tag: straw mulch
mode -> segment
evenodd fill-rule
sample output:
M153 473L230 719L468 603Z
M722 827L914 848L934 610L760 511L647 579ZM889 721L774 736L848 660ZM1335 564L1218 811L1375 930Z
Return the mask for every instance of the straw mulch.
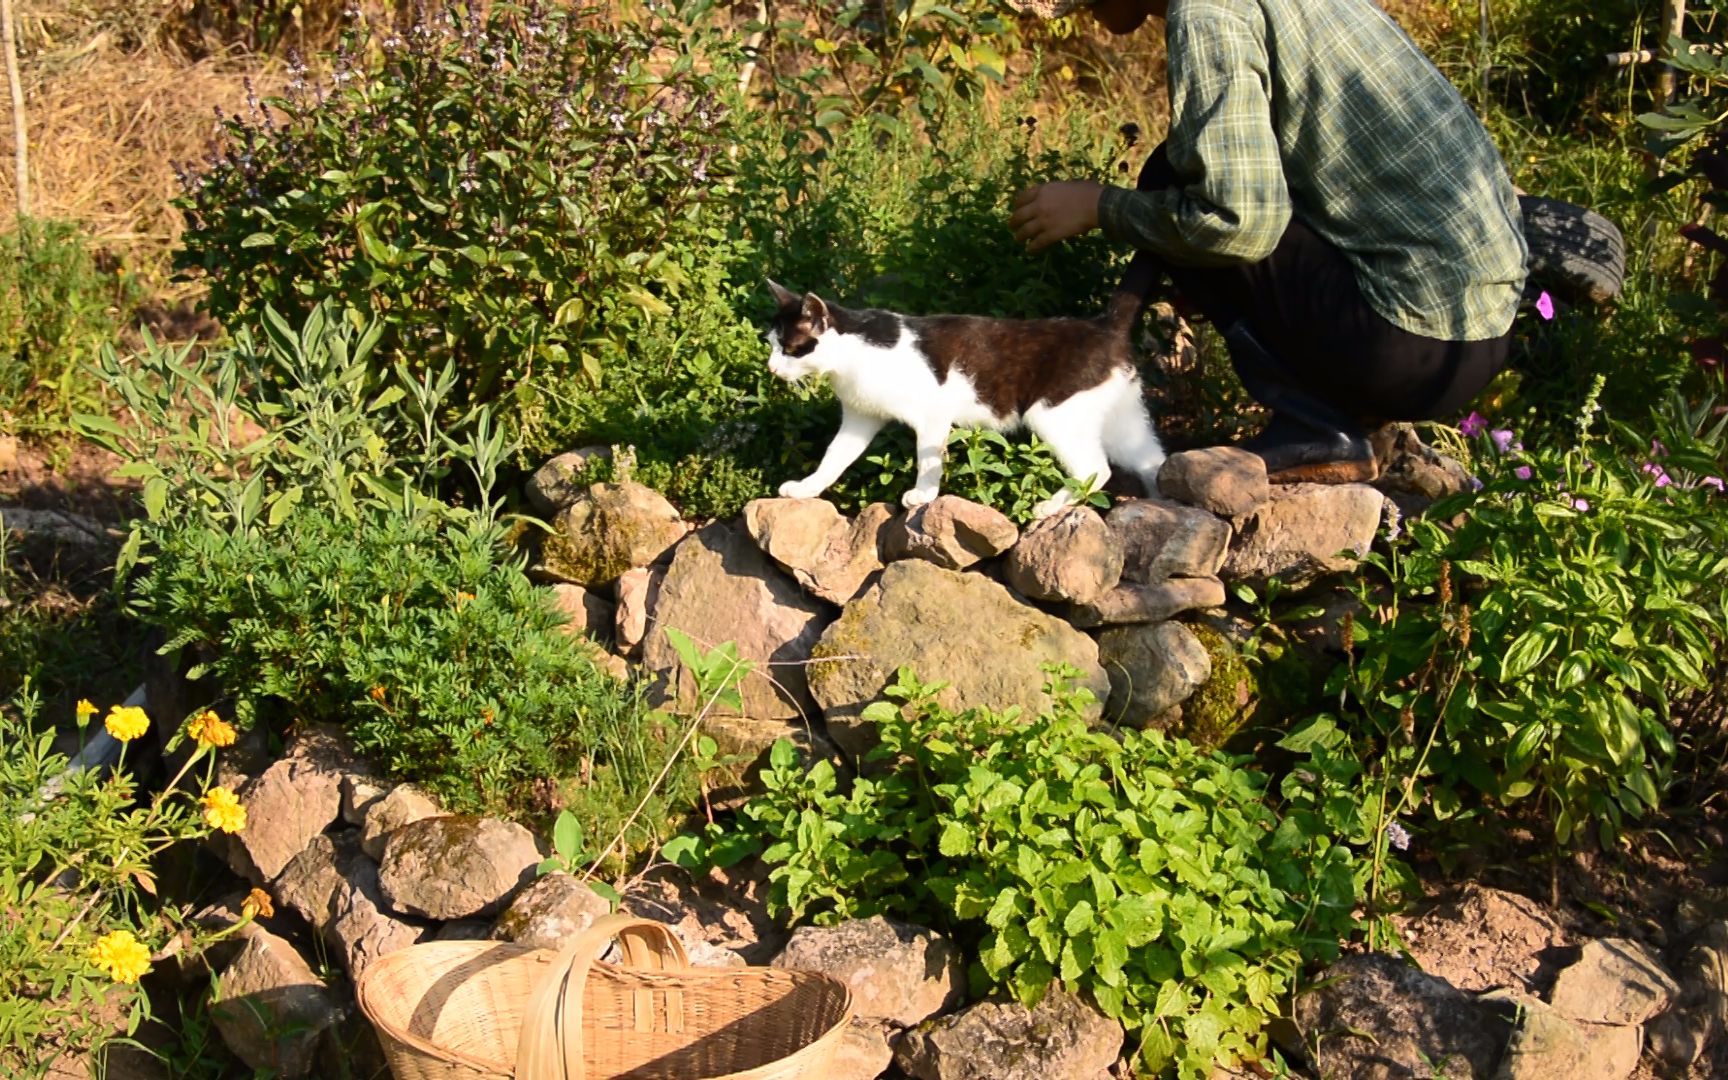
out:
M28 124L32 214L79 222L102 247L157 279L184 223L169 202L180 193L172 162L201 160L215 137L215 107L231 113L245 108L244 78L250 76L259 94L268 94L282 82L282 63L267 57L211 57L191 62L172 49L140 42L138 34L154 33L160 24L146 20L151 4L135 4L136 19L122 24L114 11L82 10L83 23L68 15L66 0L26 0L19 13L20 65ZM0 210L9 211L16 201L10 101L0 92Z

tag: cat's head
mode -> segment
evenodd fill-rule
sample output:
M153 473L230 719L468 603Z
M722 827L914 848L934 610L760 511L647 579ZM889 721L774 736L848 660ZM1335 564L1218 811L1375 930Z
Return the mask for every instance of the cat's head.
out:
M767 338L771 347L769 367L773 374L792 383L821 370L815 355L819 342L833 325L827 305L813 293L807 293L800 297L769 279L768 285L779 306Z

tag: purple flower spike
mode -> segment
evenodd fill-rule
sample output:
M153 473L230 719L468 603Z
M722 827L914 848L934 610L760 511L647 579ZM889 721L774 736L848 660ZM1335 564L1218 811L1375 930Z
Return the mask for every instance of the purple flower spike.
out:
M1512 447L1515 437L1513 432L1507 429L1499 429L1489 432L1489 434L1498 452L1505 453Z
M1398 821L1389 821L1385 828L1385 834L1390 845L1400 851L1404 851L1408 849L1411 839L1410 834Z
M1487 423L1484 417L1478 411L1472 411L1458 426L1459 433L1467 437L1474 437L1481 434L1486 429Z
M1478 492L1482 490L1484 486L1483 481L1478 477L1470 475L1467 479L1470 489L1474 492Z
M1514 474L1521 480L1529 481L1532 476L1532 467L1520 465L1514 469Z
M1535 304L1536 310L1545 321L1551 321L1555 316L1555 304L1549 292L1543 291L1538 298Z

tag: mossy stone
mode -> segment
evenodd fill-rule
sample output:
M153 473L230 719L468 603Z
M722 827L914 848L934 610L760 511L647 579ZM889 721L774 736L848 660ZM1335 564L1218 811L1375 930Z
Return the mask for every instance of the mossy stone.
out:
M1260 691L1256 675L1245 659L1227 637L1211 627L1201 624L1186 624L1211 658L1212 676L1183 704L1180 734L1198 746L1210 748L1222 745L1235 735L1254 714L1260 698Z

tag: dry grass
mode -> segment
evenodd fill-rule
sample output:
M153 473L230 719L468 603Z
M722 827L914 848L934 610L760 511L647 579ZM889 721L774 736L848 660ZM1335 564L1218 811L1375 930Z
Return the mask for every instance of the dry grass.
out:
M179 193L172 162L201 160L215 133L214 107L232 111L245 106L244 78L250 76L262 94L277 84L279 63L266 59L233 60L210 58L190 63L163 50L122 51L107 36L73 55L59 52L55 63L22 64L29 126L32 209L37 216L77 221L105 247L156 278L183 225L169 201ZM9 208L15 200L10 123L0 125L0 205Z

